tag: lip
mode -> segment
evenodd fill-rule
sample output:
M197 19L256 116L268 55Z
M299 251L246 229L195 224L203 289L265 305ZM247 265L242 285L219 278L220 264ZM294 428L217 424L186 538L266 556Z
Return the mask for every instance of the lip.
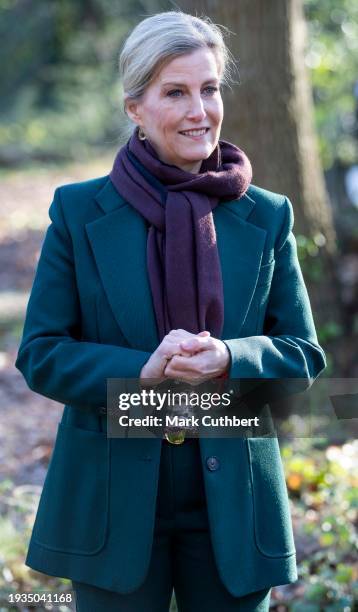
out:
M184 135L182 136L187 137L195 140L199 140L205 136L207 136L206 135L210 129L209 127L204 126L200 128L190 128L190 130L194 130L205 129L206 131L204 134L195 136L192 136L188 134L184 134L183 132L187 130L180 131L179 134Z

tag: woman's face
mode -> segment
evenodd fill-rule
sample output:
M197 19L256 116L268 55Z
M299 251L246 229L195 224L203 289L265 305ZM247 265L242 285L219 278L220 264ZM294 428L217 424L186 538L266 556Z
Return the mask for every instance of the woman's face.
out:
M202 160L207 159L218 143L223 117L223 104L220 91L220 74L214 53L209 49L199 49L189 54L177 57L165 65L147 88L140 101L127 101L127 112L130 118L142 128L147 138L163 162L174 165L189 172L198 173Z

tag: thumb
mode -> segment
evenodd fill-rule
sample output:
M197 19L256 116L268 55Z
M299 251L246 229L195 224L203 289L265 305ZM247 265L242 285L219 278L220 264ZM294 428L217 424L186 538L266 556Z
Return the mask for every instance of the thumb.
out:
M185 350L189 350L198 351L203 350L207 348L207 340L209 340L210 336L210 334L205 333L205 335L198 335L180 342L180 346Z

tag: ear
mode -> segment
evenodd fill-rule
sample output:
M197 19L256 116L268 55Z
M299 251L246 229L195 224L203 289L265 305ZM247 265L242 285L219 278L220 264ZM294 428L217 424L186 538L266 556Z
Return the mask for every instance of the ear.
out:
M138 125L142 126L141 118L140 105L138 101L130 98L128 97L124 97L124 104L125 110L129 118Z

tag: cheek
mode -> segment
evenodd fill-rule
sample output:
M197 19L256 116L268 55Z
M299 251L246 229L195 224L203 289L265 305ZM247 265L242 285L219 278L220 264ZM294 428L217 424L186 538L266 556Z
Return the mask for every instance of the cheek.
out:
M206 112L214 124L220 125L223 119L223 102L221 97L215 98L207 101Z
M155 128L158 133L169 135L169 134L177 132L178 118L176 113L170 110L163 108L157 109L153 109L150 116L151 118L151 122L152 128L155 124Z
M149 129L153 129L158 130L162 124L162 116L159 110L154 108L148 113L147 125L148 123Z
M160 133L163 129L165 121L165 110L158 100L152 98L147 100L144 109L144 122L147 126L148 131L152 132Z
M223 118L223 105L222 101L216 103L214 108L213 111L214 116L217 123L219 124L222 122Z

